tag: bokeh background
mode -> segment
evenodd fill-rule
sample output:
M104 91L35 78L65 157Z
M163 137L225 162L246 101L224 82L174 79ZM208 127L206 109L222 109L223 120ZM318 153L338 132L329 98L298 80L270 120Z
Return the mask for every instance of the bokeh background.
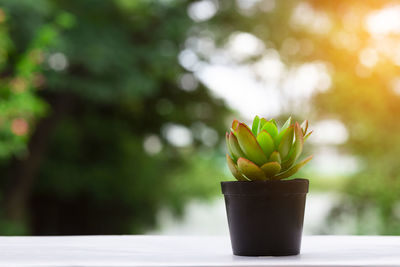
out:
M224 133L234 118L249 122L255 114L282 121L291 115L298 120L309 119L314 134L309 138L306 154L315 154L314 160L298 174L311 180L311 189L307 202L305 228L306 234L400 234L400 1L355 1L201 0L197 1L157 0L0 0L0 235L128 234L227 234L227 226L219 182L232 179L225 163Z

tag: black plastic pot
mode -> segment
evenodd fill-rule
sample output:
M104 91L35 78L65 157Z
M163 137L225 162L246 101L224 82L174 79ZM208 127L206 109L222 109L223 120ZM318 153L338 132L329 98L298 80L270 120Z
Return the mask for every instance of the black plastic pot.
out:
M294 180L273 181L257 181L241 182L237 181L227 182L221 182L222 193L224 194L233 254L243 256L276 256L297 255L300 251L306 195L308 191L309 183L308 179L292 179Z

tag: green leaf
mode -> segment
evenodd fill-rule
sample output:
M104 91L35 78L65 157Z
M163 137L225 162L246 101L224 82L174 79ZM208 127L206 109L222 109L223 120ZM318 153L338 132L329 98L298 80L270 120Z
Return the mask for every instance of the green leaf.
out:
M297 172L307 163L314 157L311 155L291 168L279 174L274 176L273 179L279 180L282 179L287 178L293 175Z
M257 116L256 115L253 121L252 128L252 133L256 136L258 133L259 126L260 122L260 118Z
M276 126L273 122L267 121L263 126L261 130L261 131L266 130L270 135L274 140L276 138L278 134L278 130Z
M235 160L235 157L229 143L229 135L227 131L225 136L227 149L231 157L233 157L236 162L237 158Z
M267 157L273 152L274 148L274 142L271 136L266 130L262 130L257 136L257 141L264 153Z
M227 153L226 155L227 163L228 167L235 178L239 181L248 181L248 179L243 176L238 169L236 165L232 159Z
M279 163L279 164L281 163L281 159L280 155L278 151L274 151L274 153L273 151L269 158L269 161L275 161Z
M231 132L235 133L233 134L236 135L237 128L239 124L239 121L235 119L236 120L233 120L231 128Z
M279 145L283 136L286 132L286 131L289 127L291 124L291 119L292 121L291 117L289 117L280 130L280 131L276 139L276 144Z
M303 137L303 133L301 128L299 124L296 121L294 128L295 140L293 144L290 152L286 160L283 161L282 165L282 169L285 170L291 167L296 161L300 155L301 155L304 142Z
M275 119L271 119L270 122L271 122L277 127L278 127L277 123Z
M280 172L281 168L280 164L277 162L268 162L260 167L264 172L266 177L270 179L271 178L275 176L276 174Z
M245 124L241 123L240 122L237 128L237 139L240 147L244 153L246 157L246 158L250 160L258 165L261 165L267 162L267 158L257 141L253 134L252 133Z
M292 125L286 130L279 144L278 149L282 159L285 159L290 151L291 148L293 143L294 131L294 126Z
M267 121L265 118L261 118L260 121L259 125L258 132L259 133L264 125Z
M281 130L282 131L288 129L291 124L292 119L293 118L289 117L282 127Z
M233 157L234 161L238 161L236 160L241 157L245 157L245 155L241 148L235 135L231 132L228 137L229 141L229 145L232 152Z
M254 163L247 159L240 157L242 158L239 158L237 163L238 169L241 173L245 175L248 179L253 180L266 180L266 177L262 169L259 167Z

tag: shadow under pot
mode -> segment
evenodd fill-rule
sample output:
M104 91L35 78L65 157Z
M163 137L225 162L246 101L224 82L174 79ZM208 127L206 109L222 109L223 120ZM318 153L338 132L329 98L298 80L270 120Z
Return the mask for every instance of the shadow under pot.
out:
M229 228L233 254L243 256L278 256L297 255L300 251L304 214L306 196L309 186L309 181L306 179L294 179L292 180L243 181L237 181L221 182L222 193L224 193Z

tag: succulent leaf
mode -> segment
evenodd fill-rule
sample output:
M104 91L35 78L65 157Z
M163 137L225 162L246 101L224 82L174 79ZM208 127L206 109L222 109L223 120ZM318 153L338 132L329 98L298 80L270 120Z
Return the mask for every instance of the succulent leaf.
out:
M286 129L290 127L289 126L291 125L292 120L291 115L284 124L281 129L281 131Z
M302 129L301 129L299 124L296 121L294 128L294 130L295 140L293 144L290 152L286 160L283 161L282 165L282 169L285 170L291 167L296 161L302 152L303 144L304 144L303 135Z
M268 178L272 178L273 177L278 173L279 173L281 169L281 165L277 162L273 161L275 162L270 162L266 163L260 167L264 172L266 177Z
M261 118L260 121L258 131L257 133L259 133L264 125L267 121L265 118Z
M229 155L233 158L234 158L235 162L237 159L237 157L235 160L235 157L229 143L229 135L227 131L225 136L226 142L226 144Z
M281 173L274 176L273 179L279 180L282 179L287 178L293 175L297 172L307 163L314 157L312 155L295 165L289 169Z
M257 116L256 115L253 121L252 128L252 133L256 136L257 136L260 122L260 118Z
M278 125L275 119L270 119L270 123L271 121L278 129Z
M241 148L235 135L231 132L228 137L229 141L229 146L232 152L232 156L235 162L236 162L238 158L243 157L245 157L245 155Z
M281 163L281 159L280 155L278 151L274 151L274 153L273 151L269 158L269 162L270 161L274 162L273 161L280 163L279 164Z
M292 121L291 117L289 117L280 130L278 135L277 138L277 144L279 144L282 138L286 131L289 127L291 124L291 119Z
M261 165L267 162L267 158L257 141L255 137L246 125L240 122L237 128L237 139L240 147L244 153L246 157L247 158L258 165Z
M308 139L308 138L313 132L313 130L312 130L304 136L304 141Z
M278 147L278 150L283 160L287 157L293 144L294 130L294 126L292 125L286 130L284 135L283 135Z
M236 120L233 121L231 131L225 135L227 147L229 154L226 155L228 166L235 178L240 181L276 179L284 179L293 175L308 162L313 158L311 156L295 164L302 152L305 140L309 137L312 132L307 133L308 129L308 122L306 119L301 125L297 122L293 122L290 116L279 131L276 121L272 119L268 121L255 115L251 128L247 125Z
M239 121L235 119L236 120L233 120L231 128L232 128L235 132L240 122Z
M244 177L238 169L236 165L232 159L227 153L226 155L227 163L228 167L235 178L239 181L248 181L248 179Z
M261 131L266 130L270 135L274 140L276 138L278 134L278 130L276 126L273 122L267 121L263 126L261 130Z
M248 178L248 179L253 180L266 180L266 177L263 170L250 160L240 157L237 162L238 170Z
M270 155L273 151L275 146L274 143L273 139L269 133L265 130L263 130L258 134L256 139L262 150L267 157L271 156Z
M308 120L306 120L301 124L301 128L302 130L303 136L307 133L308 127Z

